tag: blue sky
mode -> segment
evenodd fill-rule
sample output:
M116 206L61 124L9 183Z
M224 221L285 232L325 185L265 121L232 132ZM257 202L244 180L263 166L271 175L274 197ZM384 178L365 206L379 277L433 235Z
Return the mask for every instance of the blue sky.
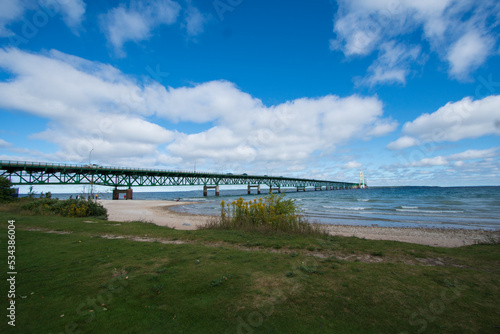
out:
M369 185L500 185L500 41L500 4L495 1L446 0L438 1L380 0L297 1L197 0L105 1L75 0L2 0L0 7L0 159L88 164L116 166L207 171L291 176L355 182L363 170Z

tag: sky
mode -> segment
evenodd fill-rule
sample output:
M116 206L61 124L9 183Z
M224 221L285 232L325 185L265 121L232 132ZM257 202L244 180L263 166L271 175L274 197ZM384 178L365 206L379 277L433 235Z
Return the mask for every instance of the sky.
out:
M351 182L357 182L362 171L369 186L399 186L403 185L454 186L500 185L500 2L493 0L419 0L288 0L149 0L116 1L77 0L1 0L0 5L0 159L145 168L298 177Z

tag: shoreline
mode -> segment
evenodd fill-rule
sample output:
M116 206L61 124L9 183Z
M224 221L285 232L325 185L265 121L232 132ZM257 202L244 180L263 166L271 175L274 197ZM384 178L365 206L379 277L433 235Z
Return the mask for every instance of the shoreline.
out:
M321 224L333 235L363 238L373 240L390 240L439 247L458 247L482 243L500 242L500 230L454 229L443 229L424 227L392 227L349 225L337 225ZM108 220L122 222L133 221L140 221L182 230L194 230L199 226L205 224L212 216L176 212L169 209L174 206L196 204L196 202L180 202L156 200L98 200L108 211Z

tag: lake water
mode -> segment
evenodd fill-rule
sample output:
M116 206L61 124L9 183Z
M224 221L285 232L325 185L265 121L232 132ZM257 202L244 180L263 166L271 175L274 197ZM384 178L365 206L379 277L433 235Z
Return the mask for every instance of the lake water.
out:
M500 187L373 187L375 188L328 191L319 191L309 190L305 192L297 192L293 189L285 192L286 198L292 198L304 211L304 215L308 216L310 220L328 224L357 225L401 227L465 228L476 229L500 229ZM266 194L263 186L261 195L246 195L246 189L226 190L222 186L220 196L216 197L212 190L207 198L202 196L202 190L177 192L134 192L134 200L174 200L180 197L182 201L202 202L198 204L175 207L175 211L199 214L209 214L216 215L220 213L220 201L230 202L242 196L247 201ZM111 193L101 194L101 198L111 199ZM70 195L54 195L63 199Z

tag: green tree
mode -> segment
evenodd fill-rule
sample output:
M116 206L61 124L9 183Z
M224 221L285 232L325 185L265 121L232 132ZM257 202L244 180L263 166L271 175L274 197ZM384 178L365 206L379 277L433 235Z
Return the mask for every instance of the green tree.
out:
M0 177L0 202L3 202L11 200L13 195L15 191L16 190L12 189L12 185L10 180L4 177Z

